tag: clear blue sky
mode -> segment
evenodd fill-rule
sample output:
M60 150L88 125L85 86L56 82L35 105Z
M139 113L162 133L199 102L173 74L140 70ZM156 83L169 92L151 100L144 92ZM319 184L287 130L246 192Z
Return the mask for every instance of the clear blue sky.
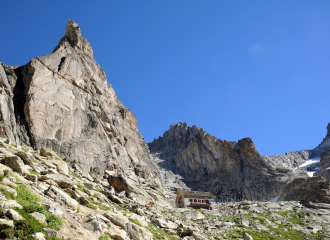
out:
M196 1L192 0L166 1L157 0L141 1L130 0L88 1L2 1L1 8L0 62L10 65L24 65L33 57L50 54L63 35L68 19L74 19L81 27L83 36L92 44L95 59L105 71L120 100L134 113L139 123L139 128L146 141L151 141L159 136L173 124L179 121L198 126L218 138L235 141L245 137L251 137L260 153L264 155L282 154L289 151L315 148L326 134L326 127L330 119L330 1L228 1Z

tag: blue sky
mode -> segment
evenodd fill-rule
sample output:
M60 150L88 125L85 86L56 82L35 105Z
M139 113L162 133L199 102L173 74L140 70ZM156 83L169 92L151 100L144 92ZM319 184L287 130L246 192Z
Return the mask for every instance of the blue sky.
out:
M185 121L190 125L196 125L218 138L235 141L245 137L251 137L261 155L283 154L287 151L311 149L317 146L326 134L326 127L330 120L330 45L330 1L196 1L192 0L166 1L157 0L143 1L110 1L6 1L1 4L1 14L0 61L9 65L24 65L33 57L45 55L51 53L63 35L67 21L72 18L81 26L82 34L92 44L95 59L105 71L120 100L134 113L138 121L140 130L146 141L151 141L161 135L172 124Z

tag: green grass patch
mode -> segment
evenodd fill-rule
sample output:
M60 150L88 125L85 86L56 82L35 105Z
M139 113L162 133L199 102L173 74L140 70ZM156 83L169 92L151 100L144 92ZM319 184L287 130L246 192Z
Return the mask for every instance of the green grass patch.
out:
M0 189L0 192L4 194L7 200L8 199L14 199L14 195L13 194L8 192L4 189Z
M151 223L148 223L149 226L148 229L153 235L154 239L158 239L159 240L163 239L163 237L165 237L169 240L175 240L179 239L175 237L161 229Z
M100 209L104 211L108 211L112 210L112 207L103 205L102 206L101 204Z
M233 229L226 232L223 236L226 239L235 239L243 237L244 232L248 233L255 240L278 240L287 239L294 240L313 239L315 240L330 239L330 235L321 230L316 233L311 233L310 235L306 235L301 231L292 229L292 224L300 225L300 226L304 227L304 225L300 218L305 214L303 212L293 211L287 211L279 212L277 213L285 217L286 217L287 224L280 224L275 228L268 225L269 231L255 231L239 224L235 225L238 227L242 227L242 229ZM257 213L252 215L250 214L244 214L244 216L256 222L258 220L262 225L266 225L265 220L267 219L275 223L275 220L270 218L270 212L266 213ZM226 216L227 220L235 221L235 216Z
M44 212L45 216L46 216L46 220L49 228L51 228L55 230L59 230L63 225L63 219L55 215L48 212Z
M29 147L25 146L22 146L21 149L26 152L29 151Z
M227 232L226 236L223 237L226 239L232 239L243 238L243 236L244 232L248 234L255 240L281 240L285 239L296 240L302 240L306 239L306 235L305 235L301 233L297 230L293 230L289 229L288 231L281 230L279 229L276 231L274 231L274 228L270 228L271 231L275 232L276 235L263 231L256 232L254 231L250 231L245 229L237 230L231 230ZM318 238L308 238L311 239L320 239Z
M99 240L111 240L114 238L111 238L108 234L104 236L101 236L100 235Z
M32 158L32 162L37 163L38 163L38 162L34 156Z
M96 208L98 207L93 204L86 204L85 206L95 210L96 209L98 209Z
M137 225L143 227L142 224L136 219L130 218L128 219Z
M33 239L32 235L37 232L42 232L42 228L51 228L55 230L59 230L63 224L63 220L59 217L48 212L45 207L41 204L42 200L37 196L31 193L25 185L21 184L21 185L15 188L17 193L16 199L12 194L5 193L7 199L11 199L15 200L20 203L23 207L23 209L14 209L27 220L23 221L14 221L15 226L14 229L8 229L0 231L0 239L4 238L11 239L17 238L20 239ZM33 212L38 212L44 214L46 218L47 226L38 222L35 218L29 214ZM3 213L1 209L0 214L0 218L2 218ZM56 239L54 238L46 238L49 239Z
M16 200L20 202L23 206L26 205L28 205L35 202L40 202L42 201L40 197L35 195L31 193L27 187L23 184L20 185L20 186L16 188L17 193L18 195Z
M10 229L2 230L0 234L1 237L6 237L9 239L14 239L14 237L21 239L35 239L31 237L33 236L32 235L37 232L42 232L42 229L46 227L44 224L38 223L40 222L27 213L22 209L14 209L26 219L22 221L14 221L14 225L15 225L14 229Z
M196 211L201 212L203 215L205 211L201 209L196 209Z
M78 190L82 191L83 192L84 192L86 188L83 184L79 183L77 183Z
M69 170L69 174L74 177L79 178L79 175L77 173L70 171Z
M222 221L233 222L238 223L238 219L237 216L227 216L223 215L221 218Z
M30 174L33 174L39 176L40 174L38 172L31 170L29 170Z
M6 177L3 175L0 176L0 181L4 181L2 180Z

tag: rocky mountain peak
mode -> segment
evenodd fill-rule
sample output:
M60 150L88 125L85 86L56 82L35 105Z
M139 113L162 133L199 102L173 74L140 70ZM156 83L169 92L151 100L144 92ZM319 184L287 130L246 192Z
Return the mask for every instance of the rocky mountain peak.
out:
M78 52L84 53L88 55L89 57L93 58L93 51L91 46L88 41L84 38L82 37L81 33L81 29L79 25L73 20L69 20L66 27L64 36L60 41L59 45L56 47L54 51L56 51L58 47L62 46L67 41L71 46L74 49Z
M119 101L113 88L108 82L104 72L94 59L92 48L86 39L82 37L79 25L72 20L68 20L65 32L58 45L50 55L33 58L27 65L14 68L0 64L0 86L5 94L0 95L0 137L10 143L31 145L35 150L44 148L52 150L60 156L71 166L77 167L88 173L95 178L108 177L117 182L118 191L126 190L123 186L132 190L134 185L139 186L140 182L160 186L159 171L154 163L142 136L138 130L137 121L132 112ZM141 191L135 190L132 194L142 193Z
M150 143L148 143L150 152L159 158L158 165L162 168L172 172L181 176L184 183L193 190L209 191L217 196L217 200L222 202L248 200L268 200L278 196L281 189L284 185L294 174L291 170L276 167L266 162L259 154L250 138L246 138L242 139L237 142L232 142L218 139L196 126L189 127L187 124L178 123L173 125L162 136Z

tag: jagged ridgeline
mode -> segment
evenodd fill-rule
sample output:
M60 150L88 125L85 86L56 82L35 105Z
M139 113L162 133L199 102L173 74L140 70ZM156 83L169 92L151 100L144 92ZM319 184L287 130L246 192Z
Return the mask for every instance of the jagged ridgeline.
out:
M223 202L249 200L256 200L260 201L269 200L279 195L281 190L285 184L296 175L292 170L275 166L269 163L262 158L256 149L251 139L247 138L242 139L237 142L231 142L224 140L217 139L196 126L190 127L185 123L173 124L161 137L148 144L151 152L159 157L163 161L159 161L159 166L183 177L183 182L190 188L194 190L210 191L217 196L217 200Z
M75 163L93 176L102 176L106 170L121 172L124 176L131 175L136 175L143 178L153 178L156 183L160 184L158 177L159 173L152 160L143 138L139 132L137 121L133 113L120 102L111 86L108 82L104 70L94 61L92 48L87 40L82 37L80 27L73 20L69 20L64 35L52 53L45 56L33 58L28 64L19 67L0 64L0 85L1 89L0 102L0 119L1 123L0 132L1 136L7 138L9 143L30 145L36 149L47 148L53 150L71 164Z

